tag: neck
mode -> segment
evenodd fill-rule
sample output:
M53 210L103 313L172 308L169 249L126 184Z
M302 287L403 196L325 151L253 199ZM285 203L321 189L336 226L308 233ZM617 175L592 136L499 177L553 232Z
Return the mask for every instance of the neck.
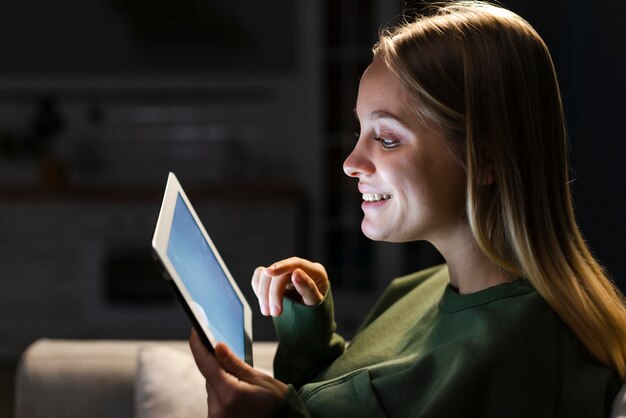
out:
M454 233L448 239L433 243L445 259L448 266L451 285L461 294L470 294L496 285L514 280L515 277L501 269L486 256L479 247L467 224Z

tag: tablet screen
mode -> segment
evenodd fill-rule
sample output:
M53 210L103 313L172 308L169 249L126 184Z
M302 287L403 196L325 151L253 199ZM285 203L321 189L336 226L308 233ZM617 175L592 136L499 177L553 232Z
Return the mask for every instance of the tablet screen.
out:
M217 341L225 342L238 357L245 361L245 339L244 310L243 306L198 226L180 194L178 193L167 250L167 254L193 300L193 305L191 309L199 313L196 317L205 319L200 321L203 328Z

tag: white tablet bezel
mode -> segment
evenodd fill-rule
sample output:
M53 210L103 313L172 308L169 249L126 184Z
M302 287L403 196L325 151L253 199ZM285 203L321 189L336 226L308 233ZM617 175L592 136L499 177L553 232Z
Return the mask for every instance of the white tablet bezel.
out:
M252 313L249 305L233 278L185 193L175 175L170 172L168 178L161 208L152 241L153 253L161 271L166 279L172 284L178 298L201 338L211 351L217 342L206 327L201 326L203 319L198 316L192 308L194 302L176 269L167 254L168 245L177 199L180 194L199 229L229 281L243 307L245 351L245 361L252 366Z

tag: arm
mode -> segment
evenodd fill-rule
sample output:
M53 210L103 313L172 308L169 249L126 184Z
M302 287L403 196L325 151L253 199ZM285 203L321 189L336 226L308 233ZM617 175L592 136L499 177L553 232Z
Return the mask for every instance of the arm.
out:
M327 273L321 264L293 257L275 263L269 268L257 268L253 277L252 285L258 298L262 313L273 315L279 341L279 345L274 363L274 372L276 377L298 388L309 381L322 369L343 353L345 346L343 338L335 334L334 309Z
M345 343L343 338L335 333L336 326L334 320L333 301L330 289L329 288L324 299L319 305L308 306L286 299L284 303L284 311L282 315L273 319L279 341L279 345L274 361L274 375L278 378L293 385L298 389L304 384L309 382L324 368L345 351Z

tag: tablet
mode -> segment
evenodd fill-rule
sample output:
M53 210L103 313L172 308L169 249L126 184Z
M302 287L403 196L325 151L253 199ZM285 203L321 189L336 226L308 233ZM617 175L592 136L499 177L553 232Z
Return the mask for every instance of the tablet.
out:
M240 358L252 366L252 317L249 305L234 280L173 172L169 174L162 204L152 242L153 254L159 268L170 284L201 339L211 352L218 342L224 342Z

